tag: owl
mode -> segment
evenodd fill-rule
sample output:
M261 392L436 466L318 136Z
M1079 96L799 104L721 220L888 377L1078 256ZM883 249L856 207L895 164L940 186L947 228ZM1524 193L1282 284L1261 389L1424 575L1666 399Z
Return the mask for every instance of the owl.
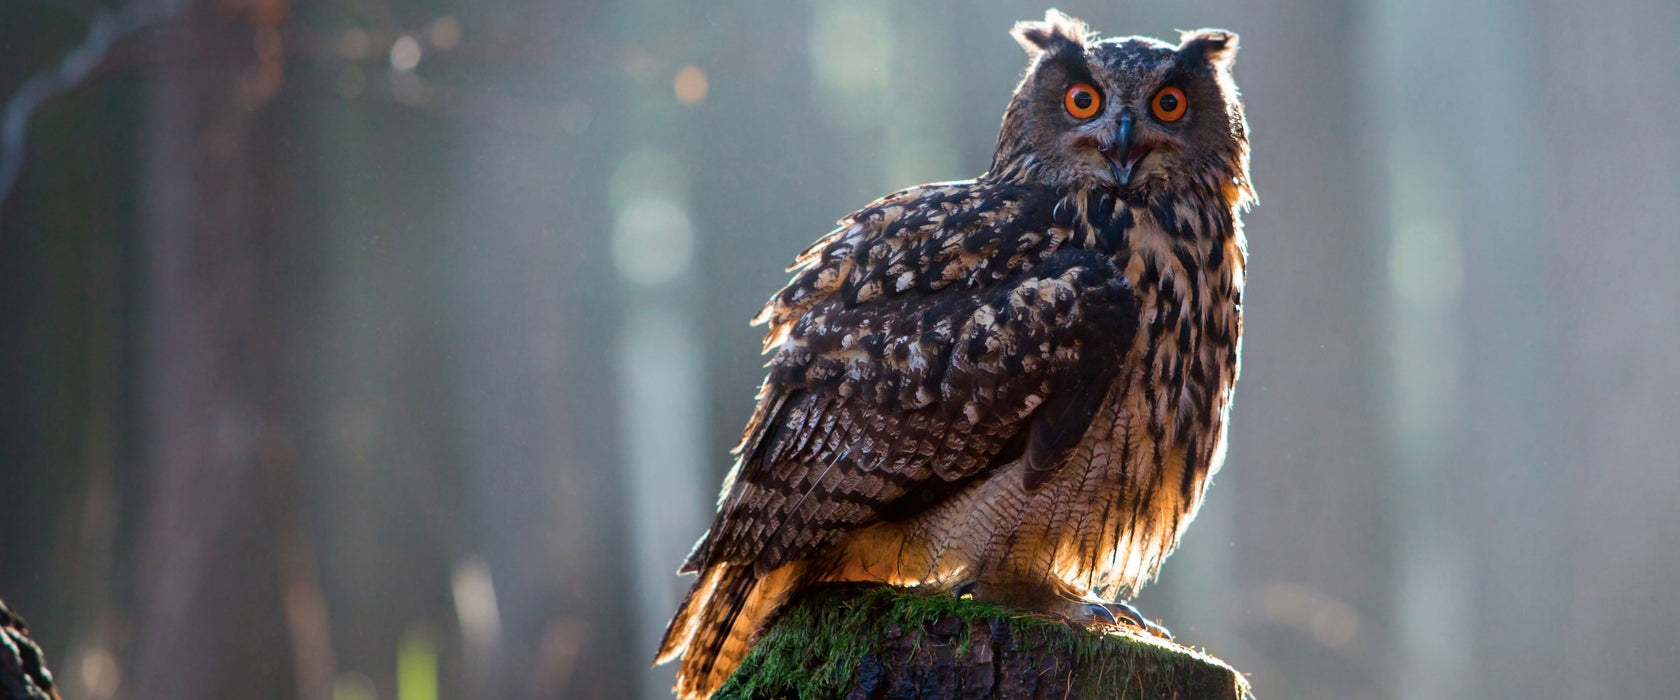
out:
M1185 32L1177 45L1143 37L1096 39L1082 22L1051 10L1043 21L1021 22L1011 30L1031 61L1006 110L991 167L977 179L917 186L885 196L854 213L797 257L789 284L771 298L753 322L767 326L768 373L722 489L717 517L680 570L699 575L665 632L658 661L681 657L676 690L683 697L705 697L719 687L782 605L804 586L827 581L883 582L1082 619L1102 616L1100 601L1128 598L1153 577L1195 515L1224 457L1228 416L1238 375L1246 249L1240 217L1256 200L1250 179L1246 118L1230 71L1238 36L1222 29Z

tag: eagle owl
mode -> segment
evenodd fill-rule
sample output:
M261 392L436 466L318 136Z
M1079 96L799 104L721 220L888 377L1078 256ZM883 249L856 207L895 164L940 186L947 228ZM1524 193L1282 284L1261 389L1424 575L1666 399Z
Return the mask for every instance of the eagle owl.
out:
M977 179L924 185L889 194L848 216L796 258L791 283L772 297L754 321L766 325L769 371L723 487L718 514L680 571L699 575L665 633L658 660L682 657L676 690L684 697L706 697L722 683L781 605L804 586L820 581L872 581L967 593L991 602L1077 617L1100 598L1129 597L1154 575L1194 516L1224 456L1226 421L1238 372L1246 247L1239 216L1253 204L1245 115L1230 71L1238 36L1222 29L1186 32L1177 45L1143 37L1095 39L1083 23L1052 10L1043 21L1018 23L1011 32L1032 59L1006 110L991 168Z

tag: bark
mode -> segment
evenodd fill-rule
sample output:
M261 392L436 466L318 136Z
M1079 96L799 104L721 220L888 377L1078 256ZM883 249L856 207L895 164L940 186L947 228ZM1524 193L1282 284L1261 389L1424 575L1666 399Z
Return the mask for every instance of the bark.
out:
M1084 697L1252 699L1247 680L1223 662L1194 650L1125 629L1097 631L1057 619L971 601L928 596L888 588L838 585L815 588L795 599L715 697L720 698L842 697L854 700L894 698L1054 699Z
M16 615L0 600L0 700L58 700L52 676L45 663L44 656L39 648L28 636L28 630L22 618Z

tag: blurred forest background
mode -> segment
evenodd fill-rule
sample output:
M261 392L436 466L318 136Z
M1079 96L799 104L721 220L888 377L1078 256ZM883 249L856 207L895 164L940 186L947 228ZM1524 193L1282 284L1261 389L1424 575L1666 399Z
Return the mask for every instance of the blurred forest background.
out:
M70 699L666 698L671 669L648 669L654 639L688 582L671 574L704 526L761 371L758 332L745 324L798 251L851 209L898 187L980 173L1025 57L1005 31L1046 8L1025 1L704 2L504 0L0 0L0 445L0 596L29 618ZM1176 37L1175 30L1218 25L1242 34L1236 72L1249 106L1260 207L1250 215L1249 325L1228 461L1200 520L1139 606L1248 673L1263 698L1672 698L1680 687L1680 440L1680 4L1669 0L1080 0L1058 4L1105 33Z

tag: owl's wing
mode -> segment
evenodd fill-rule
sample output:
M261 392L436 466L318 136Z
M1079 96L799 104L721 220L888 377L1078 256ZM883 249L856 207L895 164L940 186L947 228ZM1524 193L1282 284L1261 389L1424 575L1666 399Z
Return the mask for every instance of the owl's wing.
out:
M1033 192L984 190L956 183L896 194L842 222L842 227L801 256L795 279L764 310L775 352L713 527L682 569L695 572L717 562L752 563L760 575L829 546L850 530L879 520L904 518L938 501L971 478L1020 458L1029 461L1028 488L1049 477L1066 450L1077 444L1114 377L1137 329L1137 303L1122 273L1104 255L1063 244L1072 236L1054 202L1036 202Z

